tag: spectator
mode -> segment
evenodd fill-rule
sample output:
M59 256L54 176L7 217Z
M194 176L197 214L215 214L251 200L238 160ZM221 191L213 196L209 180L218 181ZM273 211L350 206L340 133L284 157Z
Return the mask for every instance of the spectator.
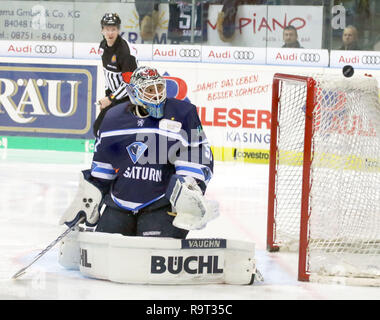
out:
M284 46L283 44L282 48L302 48L298 40L298 35L297 31L295 27L291 25L288 26L283 29L283 36Z
M154 37L158 23L159 17L159 0L136 0L135 3L136 10L139 16L139 20L140 34L142 41L152 41Z
M374 44L373 49L375 51L380 51L380 41L378 41Z
M355 26L349 25L344 29L342 37L342 46L338 49L341 50L361 50L358 44L358 32Z
M224 42L231 42L233 41L236 28L237 28L235 24L236 16L239 5L245 5L247 4L252 5L256 5L265 4L266 0L221 0L223 5L222 9L219 13L217 19L216 27L218 32L219 38Z

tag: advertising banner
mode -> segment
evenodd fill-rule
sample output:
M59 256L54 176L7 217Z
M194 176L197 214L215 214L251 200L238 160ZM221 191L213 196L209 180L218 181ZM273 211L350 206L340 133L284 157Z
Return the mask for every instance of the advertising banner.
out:
M309 75L325 73L342 74L342 68L276 66L247 64L193 63L166 61L143 61L139 65L149 65L158 69L159 73L166 79L168 97L189 101L196 106L202 124L217 160L268 163L270 136L272 93L272 81L275 73ZM50 60L55 64L40 64L40 59L22 58L8 58L8 63L0 63L0 149L18 147L25 142L20 137L30 137L28 141L32 148L41 148L41 140L33 140L48 137L46 148L92 152L94 139L91 129L95 116L94 102L103 96L104 78L101 69L100 61L72 60ZM370 73L380 82L380 71L357 68L354 75ZM70 146L62 149L65 139ZM214 48L210 51L222 53Z
M94 105L96 100L97 78L97 65L65 65L21 63L0 63L0 135L18 135L38 137L51 137L92 138L92 124L94 120L96 111Z
M267 56L266 63L272 65L292 65L296 66L317 67L315 66L324 67L328 67L329 63L329 55L328 50L318 49L311 49L277 48L267 48Z
M73 43L68 42L32 41L8 41L4 40L6 41L1 41L0 50L0 55L7 57L27 57L50 58L72 58L73 54Z
M238 6L235 22L236 31L233 40L228 43L222 41L219 36L216 27L217 18L222 9L222 5L211 5L204 7L202 13L192 14L191 3L161 3L159 7L158 24L153 42L154 44L192 43L190 35L179 37L169 30L169 26L177 25L178 30L186 30L187 33L191 32L191 16L200 16L204 19L200 23L202 30L202 35L195 35L195 43L214 46L281 47L283 43L282 35L284 26L291 25L297 27L299 40L303 48L320 49L322 42L323 16L323 6L243 5ZM107 12L117 12L122 20L121 31L125 39L132 43L143 43L140 34L138 14L134 2L84 2L10 1L3 1L0 16L0 40L21 41L95 42L100 42L101 37L100 18Z
M295 68L287 67L276 67L262 66L201 64L195 69L191 63L182 63L148 62L144 64L153 65L162 74L166 77L169 96L187 100L196 105L200 119L214 152L215 158L219 160L233 160L260 163L268 163L270 138L272 83L275 72L293 73ZM317 68L303 68L302 73L313 73L318 72Z
M77 42L73 44L73 50L72 54L75 59L96 59L100 60L101 59L99 47L99 43ZM153 53L152 44L141 44L129 43L130 53L135 56L139 60L151 61L153 58Z
M256 5L240 5L236 15L235 23L236 31L233 39L228 45L233 46L268 47L282 47L284 43L283 40L283 30L287 25L292 25L297 29L298 39L302 47L308 49L322 49L323 13L323 6L306 6ZM208 38L207 45L226 45L219 37L216 28L216 24L218 13L222 10L222 6L215 5L210 7L208 14Z
M342 68L346 65L350 65L355 68L366 69L380 69L380 52L376 51L357 51L359 50L354 51L332 50L330 54L330 67L338 67Z
M222 63L245 64L266 64L266 54L267 48L240 47L233 47L211 46L202 46L202 57L200 61L210 63Z

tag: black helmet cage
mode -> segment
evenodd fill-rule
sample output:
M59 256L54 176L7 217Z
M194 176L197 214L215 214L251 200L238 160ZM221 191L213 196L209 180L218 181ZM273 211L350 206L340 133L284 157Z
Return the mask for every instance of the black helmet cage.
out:
M107 13L102 17L101 21L101 25L102 29L104 26L115 26L119 27L121 23L121 20L118 14L116 13Z

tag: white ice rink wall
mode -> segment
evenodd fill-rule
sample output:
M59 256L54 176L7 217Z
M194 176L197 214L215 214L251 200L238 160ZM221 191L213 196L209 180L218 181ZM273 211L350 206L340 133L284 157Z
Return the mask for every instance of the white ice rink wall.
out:
M273 76L276 72L309 75L317 73L332 73L341 74L343 66L349 64L355 67L355 75L370 74L380 80L380 63L369 66L364 63L368 56L380 56L377 52L331 51L316 49L298 49L235 47L146 44L131 44L131 50L137 57L140 65L152 65L167 79L168 96L188 100L195 104L217 160L230 161L240 161L267 164L269 151L272 84ZM103 95L104 89L103 71L97 49L98 43L79 43L71 44L55 42L21 41L0 41L3 56L0 63L0 148L42 149L93 152L92 124L98 111L93 104ZM53 47L55 53L35 59L36 51L41 45ZM81 57L75 59L67 58L71 56Z

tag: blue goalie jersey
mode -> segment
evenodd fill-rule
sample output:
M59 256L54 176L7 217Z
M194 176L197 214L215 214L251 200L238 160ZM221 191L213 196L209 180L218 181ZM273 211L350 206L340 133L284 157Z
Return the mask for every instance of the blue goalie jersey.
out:
M164 109L164 117L160 119L150 117L144 118L137 117L131 110L131 105L127 103L119 104L108 111L99 130L99 135L96 141L91 171L92 177L104 184L111 183L110 194L113 201L118 207L131 211L136 211L164 197L172 174L194 177L204 191L212 176L213 164L213 156L200 122L195 106L188 102L167 98Z

